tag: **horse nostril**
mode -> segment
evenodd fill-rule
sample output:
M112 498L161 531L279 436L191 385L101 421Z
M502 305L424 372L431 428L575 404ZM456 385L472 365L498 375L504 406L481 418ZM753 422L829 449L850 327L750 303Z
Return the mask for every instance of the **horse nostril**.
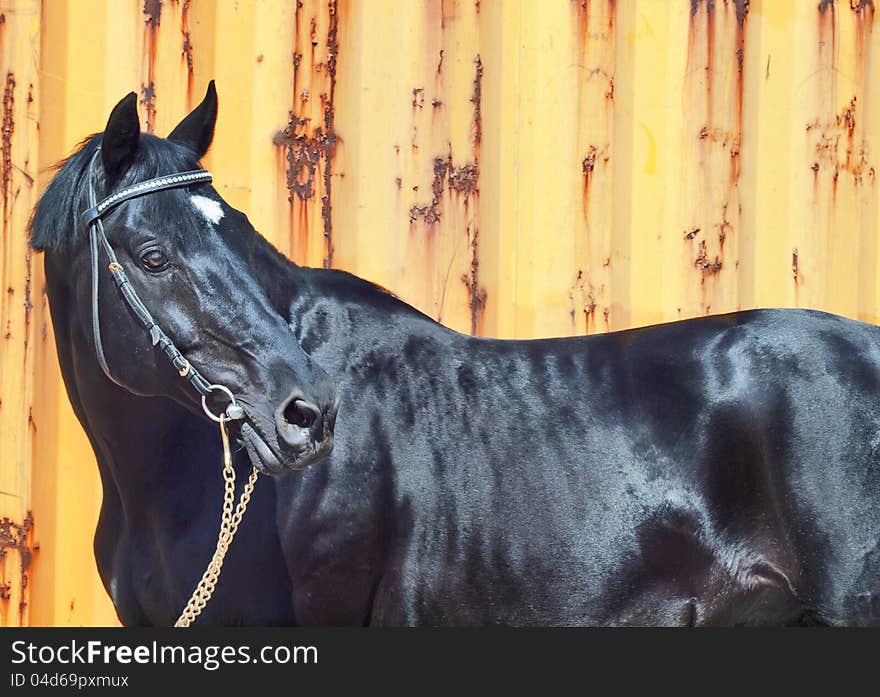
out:
M321 408L314 402L304 397L301 392L296 391L287 398L278 408L275 413L275 420L277 431L280 441L295 449L312 448L322 444L328 444L332 446L333 426L336 414L336 404L329 408Z
M321 413L320 409L313 404L301 399L292 399L286 406L283 411L283 418L285 422L303 429L310 429L320 417Z

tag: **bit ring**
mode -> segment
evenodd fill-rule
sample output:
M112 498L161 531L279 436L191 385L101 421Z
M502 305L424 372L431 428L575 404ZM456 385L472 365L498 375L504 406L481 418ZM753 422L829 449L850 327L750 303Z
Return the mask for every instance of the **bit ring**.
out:
M245 412L237 402L232 392L226 386L218 384L213 384L208 386L209 392L220 391L226 394L230 400L223 415L218 416L211 412L207 404L206 399L207 395L202 395L202 402L203 410L210 419L220 424L221 419L234 420L243 418Z

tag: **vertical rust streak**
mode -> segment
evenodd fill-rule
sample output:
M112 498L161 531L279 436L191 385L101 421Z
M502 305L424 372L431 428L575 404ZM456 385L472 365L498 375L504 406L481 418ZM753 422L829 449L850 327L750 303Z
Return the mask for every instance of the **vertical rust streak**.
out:
M713 92L714 72L713 68L714 56L715 28L715 4L713 0L707 0L706 5L706 28L707 45L705 70L706 74L706 105L707 123L711 125L714 121L713 116L714 111L713 104Z
M328 51L327 68L330 79L330 85L329 96L324 104L324 131L325 135L324 148L325 165L324 170L324 195L322 199L322 209L321 214L323 222L325 251L323 264L324 268L331 268L333 261L332 221L332 165L335 154L337 138L334 128L335 112L335 101L336 73L338 54L338 11L337 0L330 0L328 4L329 18L329 26L327 38L327 47Z
M482 117L481 113L483 66L479 53L474 59L475 73L470 100L473 109L471 130L472 160L459 165L454 162L450 143L448 154L434 157L433 166L432 197L430 202L423 204L415 203L409 210L410 223L415 224L418 219L424 220L429 232L441 218L445 192L463 202L465 213L470 216L466 231L471 258L468 271L460 277L466 289L471 322L471 334L479 334L481 330L487 295L485 288L480 285L479 272L479 217L478 212L479 192L480 156L482 137ZM418 101L414 92L414 101L417 109Z
M31 313L33 308L32 297L32 248L27 244L25 255L25 272L24 305L23 347L23 360L25 364L22 369L27 369L28 350L29 340L29 332L31 320Z
M297 2L294 16L295 32L295 43L293 55L293 104L289 114L288 124L274 135L273 144L283 153L286 164L285 180L288 191L293 252L308 252L308 212L303 204L298 217L294 212L296 201L304 204L319 194L318 177L323 185L321 196L321 213L324 241L323 266L328 269L333 262L332 225L332 165L338 139L335 130L335 95L338 52L338 9L336 0L329 0L327 5L329 17L326 45L328 53L326 63L315 63L317 43L317 19L312 17L309 24L309 39L311 46L311 64L316 71L326 70L329 80L329 90L320 94L323 122L313 129L311 119L303 109L309 100L311 90L307 88L300 89L300 71L303 55L301 44L301 19L302 1Z
M465 203L471 193L475 196L474 223L470 232L471 263L469 273L464 275L462 279L467 289L471 319L471 334L477 334L481 329L487 298L487 290L479 284L479 219L477 214L479 199L478 181L482 135L482 118L481 113L483 66L479 53L475 58L475 74L471 99L473 107L472 135L473 141L473 163L456 170L450 179L450 186L457 191L465 193Z
M481 102L482 90L483 67L479 53L475 59L475 77L473 83L473 93L470 100L473 105L473 122L472 126L473 132L474 154L475 160L478 160L478 153L482 138Z
M13 171L12 154L12 140L15 126L14 117L14 105L15 97L14 92L16 83L13 71L8 71L6 76L3 94L2 121L0 128L0 136L2 140L0 147L0 192L2 196L3 215L2 224L2 247L0 247L0 279L9 280L8 265L12 262L6 258L10 240L10 220L12 200L12 175ZM10 286L3 295L3 315L8 319L4 334L4 339L11 339L12 334L10 313L8 309L14 289Z
M294 41L295 43L293 57L293 70L294 68L293 81L294 109L296 105L296 101L299 68L301 63L302 57L300 42L300 15L302 8L302 0L297 0L294 12Z
M189 24L189 12L191 0L183 0L181 11L182 56L185 61L187 69L187 104L188 108L192 108L192 95L194 75L194 66L193 49Z
M4 226L8 221L9 207L11 203L11 184L13 167L12 162L12 138L14 130L14 92L16 83L13 71L8 71L6 77L3 95L2 128L2 171L2 181L0 181L0 188L2 188L4 219Z
M730 148L731 163L730 178L730 184L731 190L738 185L740 174L740 148L743 136L744 102L744 73L743 69L746 49L745 44L746 21L748 16L749 0L737 0L736 5L737 24L736 29L736 54L737 62L736 85L736 133Z
M146 108L147 132L153 133L155 126L155 115L156 111L155 102L156 93L155 80L155 63L157 56L157 35L160 23L162 4L162 0L144 0L143 11L145 18L145 43L148 53L147 58L148 64L146 84L142 83L142 102Z

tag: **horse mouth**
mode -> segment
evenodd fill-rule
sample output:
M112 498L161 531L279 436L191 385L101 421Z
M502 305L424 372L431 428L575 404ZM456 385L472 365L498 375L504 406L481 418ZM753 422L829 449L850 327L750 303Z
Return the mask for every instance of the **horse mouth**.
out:
M293 457L279 457L250 423L244 422L240 429L240 435L253 465L261 474L277 475L290 471L301 471L311 464L327 456L333 448L333 441L332 436L317 444L313 442L307 444L303 450Z
M265 441L249 423L246 422L241 425L241 437L253 465L260 473L267 474L278 474L284 471L285 467L269 447Z

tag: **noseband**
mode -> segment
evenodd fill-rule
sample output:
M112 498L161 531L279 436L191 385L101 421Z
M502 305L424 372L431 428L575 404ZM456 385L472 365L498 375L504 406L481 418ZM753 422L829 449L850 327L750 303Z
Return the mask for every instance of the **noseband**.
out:
M120 387L126 387L113 377L105 356L101 336L99 313L99 241L109 261L108 268L123 300L140 321L150 336L153 346L160 346L180 376L188 380L194 389L201 395L203 409L212 420L220 422L222 418L233 420L244 418L243 410L228 387L211 383L185 358L172 341L158 325L128 280L126 274L104 232L102 217L126 201L158 192L212 181L212 175L205 169L193 170L151 179L122 189L97 202L94 181L96 163L101 151L99 147L91 161L88 173L88 209L81 214L89 229L91 258L92 316L94 343L99 364L107 377ZM214 392L222 392L231 400L223 415L217 416L207 407L207 397Z

